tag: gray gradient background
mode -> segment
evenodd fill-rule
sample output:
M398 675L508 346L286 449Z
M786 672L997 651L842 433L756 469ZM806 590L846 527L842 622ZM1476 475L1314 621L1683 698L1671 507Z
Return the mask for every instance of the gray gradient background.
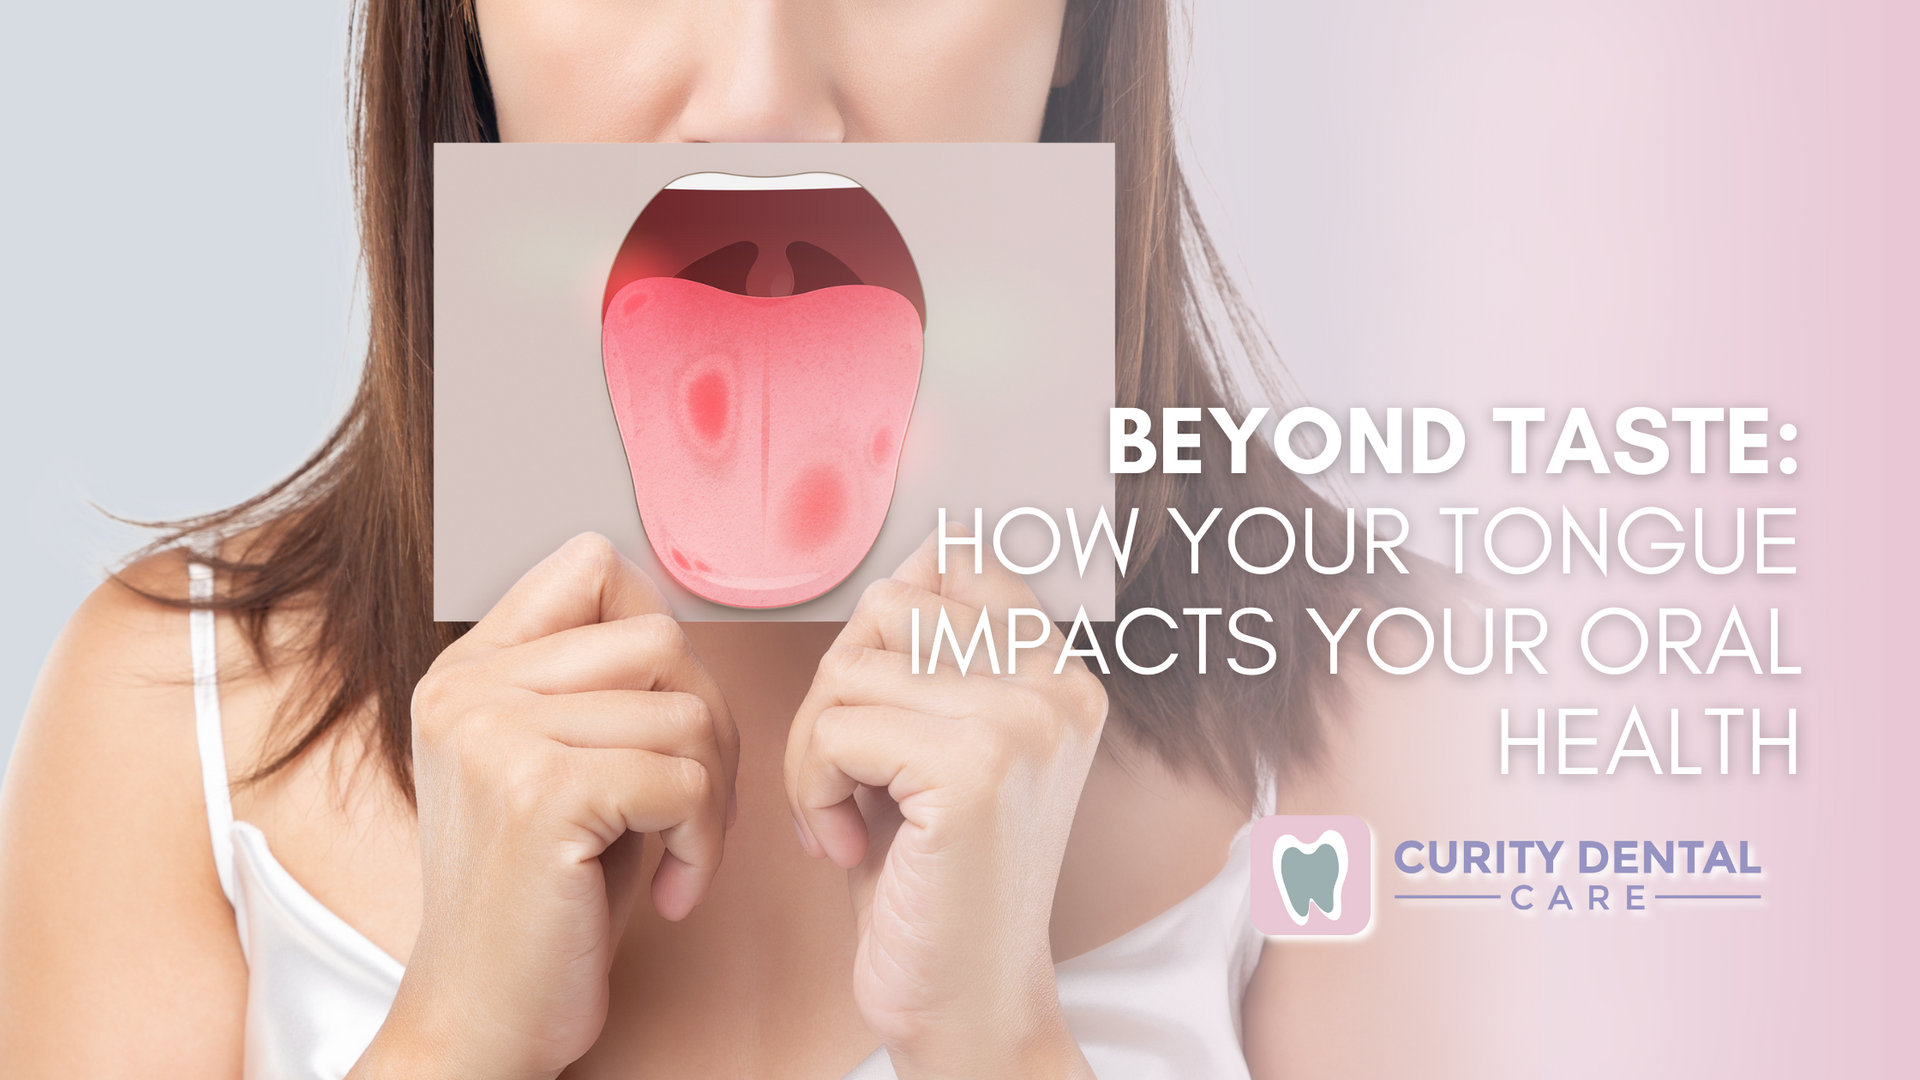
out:
M479 620L527 569L579 531L603 533L651 574L683 621L839 621L849 617L865 587L905 561L937 526L939 509L970 525L976 507L989 537L1000 515L1022 506L1046 509L1062 530L1061 558L1028 581L1050 615L1069 621L1082 606L1095 621L1113 618L1113 559L1103 543L1080 575L1064 510L1074 508L1084 531L1114 496L1105 443L1106 410L1113 400L1113 147L1105 144L866 144L617 144L441 146L436 157L435 615L449 621ZM772 175L827 171L854 177L883 205L912 253L929 305L922 368L887 518L865 559L845 580L812 601L775 609L737 609L698 598L664 571L644 536L602 366L600 311L609 266L640 208L675 177L703 171ZM1009 558L1032 566L1045 558L1050 536L1043 522L1025 516L1010 523L1003 537Z

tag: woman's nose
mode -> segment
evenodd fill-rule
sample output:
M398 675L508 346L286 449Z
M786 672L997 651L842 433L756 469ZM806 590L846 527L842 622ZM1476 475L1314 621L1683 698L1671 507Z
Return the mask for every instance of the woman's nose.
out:
M767 142L843 141L846 127L835 96L825 49L814 49L815 33L830 30L821 19L811 17L791 0L736 0L703 5L703 31L690 40L698 42L684 104L666 137L672 140L694 142L762 141Z

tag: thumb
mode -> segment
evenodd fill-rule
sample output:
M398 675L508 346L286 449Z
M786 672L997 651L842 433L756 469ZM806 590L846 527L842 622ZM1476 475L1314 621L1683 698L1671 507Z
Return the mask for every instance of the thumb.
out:
M952 599L978 610L1037 606L1037 598L1024 579L1005 567L996 556L986 550L990 542L985 535L974 537L968 525L949 520L943 545L941 534L936 530L895 572L892 577L930 593ZM945 568L941 569L943 548Z

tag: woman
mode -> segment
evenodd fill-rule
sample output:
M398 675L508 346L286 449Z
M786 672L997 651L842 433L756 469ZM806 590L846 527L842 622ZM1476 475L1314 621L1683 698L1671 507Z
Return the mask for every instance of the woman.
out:
M1119 175L1117 396L1123 405L1224 405L1237 396L1218 341L1196 320L1201 283L1225 287L1173 160L1164 0L948 0L901 6L818 0L614 4L584 0L369 0L359 16L355 154L373 314L368 368L347 420L289 482L232 510L186 523L88 599L49 658L9 770L0 843L3 1059L11 1076L388 1076L719 1075L1086 1076L1246 1075L1241 1027L1256 1076L1286 1067L1284 978L1245 922L1244 835L1265 780L1315 762L1331 688L1314 644L1280 629L1279 663L1264 679L1095 677L1076 659L1058 676L904 678L904 611L944 603L956 613L1032 603L1015 577L935 572L928 547L867 594L849 624L675 624L651 582L601 540L580 537L530 571L480 624L433 624L430 613L431 147L438 140L1113 140ZM1141 549L1118 603L1341 607L1352 599L1338 577L1193 575L1160 507L1325 505L1265 458L1247 476L1121 477L1117 503L1142 508Z

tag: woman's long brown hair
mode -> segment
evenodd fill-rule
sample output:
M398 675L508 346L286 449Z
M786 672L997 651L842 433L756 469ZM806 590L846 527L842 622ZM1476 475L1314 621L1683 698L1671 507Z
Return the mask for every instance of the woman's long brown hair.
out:
M274 749L250 777L270 776L350 725L366 724L369 750L411 799L410 701L414 686L440 652L470 626L432 618L432 161L435 142L495 141L497 130L477 33L464 0L363 0L353 31L359 58L351 94L352 155L371 312L367 363L351 407L321 448L285 480L250 500L216 513L158 525L165 534L142 553L248 529L248 542L207 557L225 586L203 606L234 613L258 662L300 664L297 687L276 718ZM1301 632L1304 607L1343 611L1359 601L1350 579L1308 572L1299 558L1271 577L1251 577L1217 556L1190 575L1187 546L1163 508L1179 507L1196 523L1218 506L1227 521L1243 507L1317 508L1315 547L1326 552L1345 548L1331 508L1270 454L1250 453L1247 475L1224 472L1224 443L1210 429L1203 452L1212 468L1199 475L1139 474L1115 478L1119 514L1140 507L1140 534L1116 606L1264 608L1273 614L1278 660L1268 674L1252 678L1224 671L1225 627L1214 621L1212 674L1201 676L1187 663L1150 678L1117 667L1107 682L1121 745L1155 754L1172 767L1196 770L1251 804L1261 775L1313 763L1322 745L1322 719L1336 699L1318 635ZM1238 345L1257 361L1268 354L1199 223L1175 155L1167 0L1071 0L1066 31L1078 41L1077 74L1047 102L1043 141L1112 141L1117 168L1117 403L1157 411L1163 405L1245 407L1227 356ZM269 643L269 616L295 607L308 615L297 646ZM1278 405L1273 369L1254 364L1270 403ZM1113 663L1112 624L1102 625L1102 648Z

